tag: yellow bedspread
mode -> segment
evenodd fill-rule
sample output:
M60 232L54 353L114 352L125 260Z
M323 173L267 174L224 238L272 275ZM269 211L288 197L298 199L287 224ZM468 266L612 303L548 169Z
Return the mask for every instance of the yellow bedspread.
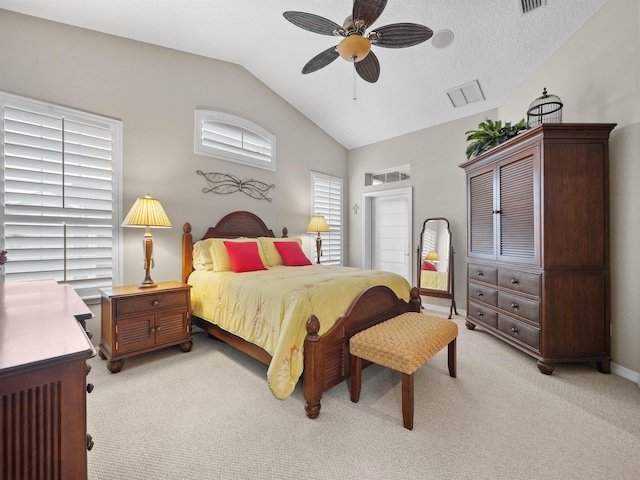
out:
M425 270L421 270L421 277L420 286L423 288L448 291L448 276L447 272L441 272Z
M267 270L242 273L195 270L189 278L193 314L207 320L236 335L263 348L272 356L267 375L268 386L278 399L285 399L292 393L303 369L303 346L306 333L306 321L311 314L315 314L321 322L320 334L325 333L349 307L357 296L370 286L385 285L392 289L399 298L409 301L410 284L402 277L393 273L346 267L314 265L295 267L277 266Z

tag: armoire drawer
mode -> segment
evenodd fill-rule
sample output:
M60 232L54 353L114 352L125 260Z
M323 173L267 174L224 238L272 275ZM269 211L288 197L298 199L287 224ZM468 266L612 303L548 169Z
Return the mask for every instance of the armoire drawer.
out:
M536 328L525 324L515 319L499 314L498 317L498 329L509 336L539 351L540 345L539 338L540 340L540 331Z
M468 283L468 293L469 299L471 299L485 303L493 306L497 306L498 292L494 289L477 284L473 283Z
M498 314L494 310L471 301L469 301L467 315L471 318L493 327L497 329L498 323Z
M470 264L468 266L468 279L480 281L486 283L493 284L497 284L497 275L498 269L494 267L490 267L478 265Z
M502 287L534 296L540 297L541 285L541 274L518 272L520 271L499 269L498 272L498 279L497 284Z
M530 300L514 295L507 294L503 292L498 292L498 308L529 320L536 323L540 324L540 303L537 301Z

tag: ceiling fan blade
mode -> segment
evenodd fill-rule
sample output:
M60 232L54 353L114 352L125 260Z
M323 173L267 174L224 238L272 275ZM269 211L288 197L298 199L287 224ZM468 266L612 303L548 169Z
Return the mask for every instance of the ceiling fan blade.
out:
M326 66L335 60L339 55L335 46L322 52L314 57L303 67L302 72L304 74L311 73L320 69Z
M286 19L295 25L303 29L316 33L324 35L333 36L336 30L341 31L342 27L336 23L323 17L313 14L295 11L285 11L283 14Z
M364 22L363 30L372 25L378 18L386 7L387 0L355 0L354 2L352 16L353 20L356 24L360 21Z
M370 83L374 83L378 80L380 73L380 67L379 62L375 54L371 50L366 57L362 61L355 63L355 68L360 77L364 80Z
M391 48L404 48L419 44L427 40L433 36L433 31L427 27L422 25L410 23L397 23L378 28L370 32L369 37L372 44L380 47Z

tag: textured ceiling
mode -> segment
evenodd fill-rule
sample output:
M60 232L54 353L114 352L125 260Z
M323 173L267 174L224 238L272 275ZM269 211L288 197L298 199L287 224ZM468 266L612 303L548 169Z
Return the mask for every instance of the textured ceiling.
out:
M352 2L347 0L0 0L0 8L230 62L240 64L348 149L355 148L497 107L508 97L608 0L547 0L546 5L526 14L522 13L520 0L390 0L374 27L401 22L420 23L436 31L447 29L454 33L454 41L449 47L437 50L430 41L405 49L373 48L381 64L380 78L375 85L356 79L357 100L353 100L353 66L339 58L322 70L306 75L301 74L302 67L315 55L338 43L340 37L332 38L300 29L284 19L282 12L292 10L314 13L341 24L351 12ZM454 109L444 91L477 79L486 99ZM555 93L551 77L545 85L551 93Z

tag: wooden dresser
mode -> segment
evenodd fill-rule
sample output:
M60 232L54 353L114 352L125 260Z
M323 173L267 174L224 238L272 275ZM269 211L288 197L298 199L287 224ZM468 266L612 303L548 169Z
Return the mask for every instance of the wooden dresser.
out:
M49 281L0 283L0 476L3 480L24 479L52 480L87 479L87 450L94 444L86 430L86 392L92 388L85 383L88 370L86 360L94 356L95 351L84 330L76 318L88 319L93 315L72 288Z
M608 137L615 124L544 124L525 132L478 157L459 165L466 171L468 204L467 219L468 293L466 326L470 329L480 326L497 337L536 358L541 373L552 374L555 363L595 361L599 371L610 373L609 214L608 190L609 184Z

